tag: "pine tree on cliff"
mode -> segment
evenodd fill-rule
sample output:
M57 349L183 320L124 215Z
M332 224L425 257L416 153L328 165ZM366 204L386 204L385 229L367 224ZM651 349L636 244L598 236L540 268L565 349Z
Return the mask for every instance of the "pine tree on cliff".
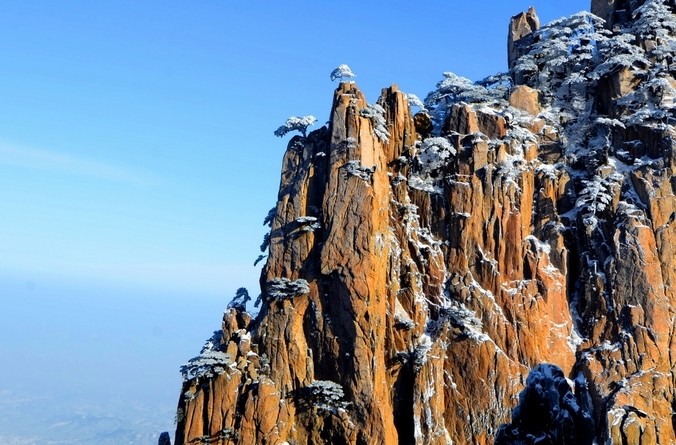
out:
M242 311L246 311L246 303L251 300L248 292L246 288L240 287L242 288L237 289L236 294L230 302L228 303L227 308L229 309L233 308Z
M332 71L330 77L332 81L339 79L342 83L343 79L347 79L350 81L356 76L352 71L350 67L346 64L341 64Z
M316 117L311 115L307 115L302 117L292 116L287 119L284 124L277 129L274 133L275 136L282 137L288 133L292 131L299 131L303 137L307 137L307 127L313 125L317 121Z

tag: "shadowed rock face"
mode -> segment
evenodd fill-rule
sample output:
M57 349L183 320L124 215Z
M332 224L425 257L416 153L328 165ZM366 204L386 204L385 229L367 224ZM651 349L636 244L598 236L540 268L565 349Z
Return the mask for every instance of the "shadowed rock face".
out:
M575 443L667 444L676 442L673 423L676 279L676 191L673 115L676 86L672 73L674 36L667 20L651 20L651 14L672 18L668 4L647 0L621 29L610 32L598 18L584 13L532 30L523 54L516 58L511 72L476 84L448 72L426 99L426 111L413 117L406 96L394 86L384 90L376 104L369 104L354 83L342 82L334 94L329 126L290 141L283 160L278 202L270 217L269 255L261 277L260 312L254 319L235 303L225 312L222 327L183 369L184 382L177 415L176 444L492 444L502 424L499 443L530 443L518 433Z
M655 2L648 0L592 0L591 5L591 12L605 21L605 26L610 29L617 27L619 31L630 22L634 19L637 14L641 12L644 6ZM657 2L673 8L676 4L673 0L666 0Z
M162 432L158 440L158 445L171 445L171 440L168 432Z
M561 369L555 366L545 364L536 366L530 373L526 382L526 386L519 396L519 405L514 409L511 424L504 425L498 431L494 445L592 445L594 438L594 424L588 412L591 402L584 382L569 383Z

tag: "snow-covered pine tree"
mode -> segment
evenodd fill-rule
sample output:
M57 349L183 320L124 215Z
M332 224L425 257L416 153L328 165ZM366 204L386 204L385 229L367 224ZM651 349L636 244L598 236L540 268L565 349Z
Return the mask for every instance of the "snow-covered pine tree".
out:
M302 117L292 116L287 119L284 124L277 129L274 133L275 136L282 137L288 133L292 131L299 131L306 138L307 127L313 125L317 121L316 117L311 115L307 115Z
M350 81L356 76L352 71L350 67L346 64L342 64L337 67L331 72L330 77L332 81L338 80L343 81L343 79L347 79Z

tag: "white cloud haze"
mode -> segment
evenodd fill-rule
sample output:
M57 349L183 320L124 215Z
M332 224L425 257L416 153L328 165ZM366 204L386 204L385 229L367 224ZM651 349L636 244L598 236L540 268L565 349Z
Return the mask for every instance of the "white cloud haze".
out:
M0 141L0 164L24 168L55 172L72 175L88 177L108 181L138 185L146 185L157 181L154 177L111 164L77 157L49 150L25 147Z

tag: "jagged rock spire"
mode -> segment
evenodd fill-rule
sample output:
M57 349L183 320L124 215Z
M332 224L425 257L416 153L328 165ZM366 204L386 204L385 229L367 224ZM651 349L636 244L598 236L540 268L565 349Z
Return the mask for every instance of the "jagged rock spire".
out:
M508 44L508 65L510 69L514 66L515 61L522 55L526 53L528 45L525 44L529 36L540 27L540 22L534 7L532 5L527 12L523 12L511 18L509 27Z

